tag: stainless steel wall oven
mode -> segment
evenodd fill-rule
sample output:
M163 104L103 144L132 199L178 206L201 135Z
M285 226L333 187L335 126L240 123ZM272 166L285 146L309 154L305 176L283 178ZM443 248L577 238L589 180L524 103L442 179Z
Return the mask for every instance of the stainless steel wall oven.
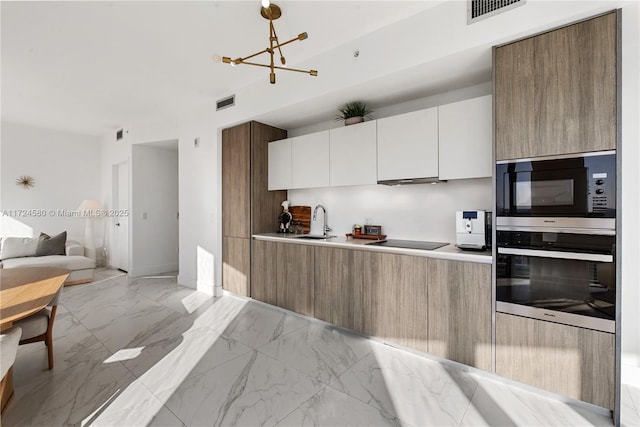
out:
M616 151L608 151L567 156L499 162L496 168L496 311L614 333L616 317L616 229Z

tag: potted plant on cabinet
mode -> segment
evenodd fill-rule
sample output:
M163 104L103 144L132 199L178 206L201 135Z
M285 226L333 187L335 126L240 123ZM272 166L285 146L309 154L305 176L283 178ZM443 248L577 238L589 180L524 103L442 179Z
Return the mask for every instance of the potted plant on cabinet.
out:
M340 114L336 116L336 120L339 121L343 120L346 126L354 124L363 122L367 116L373 112L368 109L365 103L360 101L347 102L343 107L338 109L339 113Z

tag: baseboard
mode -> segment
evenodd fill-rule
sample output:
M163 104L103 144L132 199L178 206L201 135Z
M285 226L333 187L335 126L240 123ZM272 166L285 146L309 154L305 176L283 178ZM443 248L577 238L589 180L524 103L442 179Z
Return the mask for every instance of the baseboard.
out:
M156 265L152 266L147 266L130 268L129 274L133 277L138 277L147 275L158 274L174 271L178 271L179 267L177 263L173 264Z

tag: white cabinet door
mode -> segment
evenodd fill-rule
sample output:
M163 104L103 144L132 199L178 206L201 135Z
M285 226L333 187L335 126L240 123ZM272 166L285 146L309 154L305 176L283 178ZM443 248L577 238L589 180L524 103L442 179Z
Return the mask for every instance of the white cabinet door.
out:
M439 106L439 177L444 180L472 178L491 177L493 169L492 136L492 95L485 96L445 105Z
M330 168L329 163L329 131L322 132L291 138L292 176L292 189L307 188L329 187L330 183L329 172Z
M377 120L377 177L379 181L401 179L438 177L438 109L435 107L427 109Z
M376 137L376 121L370 121L362 123L330 130L330 186L361 185L377 184Z
M292 168L291 143L290 138L278 141L270 142L268 146L268 190L285 190L291 188Z

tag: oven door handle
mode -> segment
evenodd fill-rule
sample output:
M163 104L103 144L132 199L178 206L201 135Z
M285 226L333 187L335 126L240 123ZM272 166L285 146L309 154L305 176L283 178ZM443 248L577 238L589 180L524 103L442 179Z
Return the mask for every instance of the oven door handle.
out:
M513 255L519 255L535 257L550 258L565 259L600 262L607 262L609 263L613 262L613 255L596 254L586 253L568 252L556 251L536 250L512 248L498 248L497 250L498 254Z

